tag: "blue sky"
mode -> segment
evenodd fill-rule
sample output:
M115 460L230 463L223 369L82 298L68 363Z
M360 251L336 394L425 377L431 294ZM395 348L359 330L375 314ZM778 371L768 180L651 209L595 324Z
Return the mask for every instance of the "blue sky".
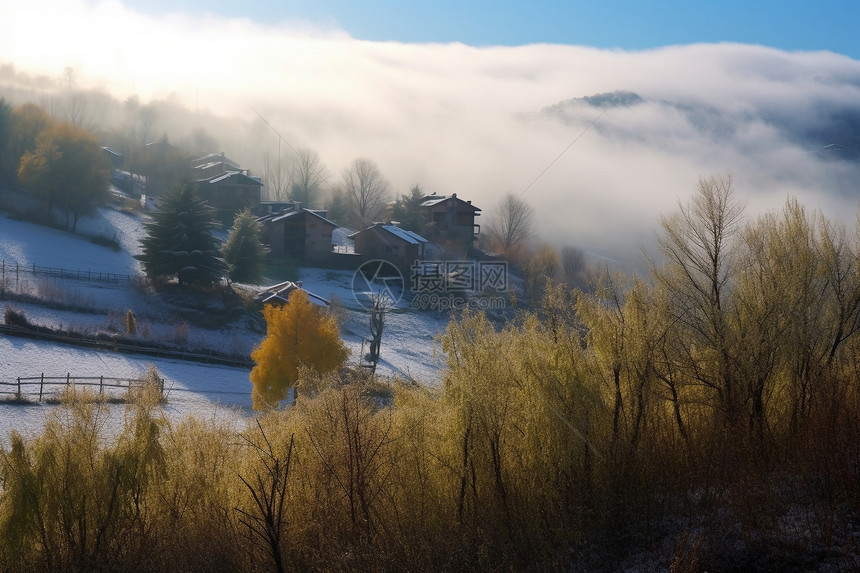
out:
M679 44L729 42L764 45L790 51L827 50L860 59L860 0L725 0L721 1L679 0L649 2L640 0L576 1L469 1L443 0L412 2L400 0L319 0L299 2L290 0L126 0L124 4L141 12L155 14L208 11L222 16L245 17L263 23L304 21L320 27L342 29L356 39L417 43L434 42L461 42L472 46L553 43L636 50Z

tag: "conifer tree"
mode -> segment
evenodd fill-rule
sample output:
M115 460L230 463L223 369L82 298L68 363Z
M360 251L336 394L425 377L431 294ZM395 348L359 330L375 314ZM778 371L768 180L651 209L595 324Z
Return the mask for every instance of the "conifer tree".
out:
M222 249L222 255L229 269L229 277L231 281L245 283L258 283L262 275L263 267L263 261L266 251L261 242L261 225L250 211L246 209L236 215L231 232Z
M141 242L143 252L135 257L142 261L145 273L151 278L178 278L180 286L187 284L206 286L219 281L226 271L226 265L220 254L220 242L211 232L218 226L213 209L195 193L190 184L184 184L172 189L163 199L161 207L145 225L148 234Z

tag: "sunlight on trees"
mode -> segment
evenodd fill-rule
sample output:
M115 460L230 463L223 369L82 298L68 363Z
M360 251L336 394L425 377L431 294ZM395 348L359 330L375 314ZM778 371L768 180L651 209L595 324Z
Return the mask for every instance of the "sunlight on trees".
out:
M727 294L734 267L734 240L740 228L743 208L734 198L732 175L725 175L700 178L697 192L687 205L680 205L679 211L660 220L663 233L659 238L660 249L667 263L655 271L657 282L671 293L673 302L671 310L675 319L688 328L689 337L684 341L689 356L694 357L699 352L707 352L709 358L714 360L717 367L713 372L699 371L699 382L717 393L724 412L729 420L736 415L740 397L728 327L728 317L733 301Z
M94 135L69 123L54 123L37 135L35 150L24 153L18 172L18 178L21 184L37 193L46 202L48 219L51 219L54 205L67 212L67 225L74 233L79 218L92 212L96 206L106 201L108 197L108 169L101 149Z
M790 198L780 210L745 221L728 176L702 179L694 197L664 219L660 238L666 257L643 278L605 271L582 291L547 279L539 304L506 320L468 311L451 319L436 345L445 364L438 387L341 368L347 355L333 319L298 289L285 307L265 307L268 335L254 351L252 376L254 408L269 410L252 418L189 417L174 425L160 418L155 397L130 407L118 438L107 437L103 406L64 405L40 434L28 439L15 433L0 453L0 566L8 570L259 570L263 565L285 570L474 571L596 570L631 563L661 569L745 570L762 561L779 570L810 564L853 571L856 560L856 516L860 510L857 445L860 441L860 338L860 223L851 231ZM292 385L301 389L303 398L287 409L274 409Z
M13 108L9 120L6 146L3 153L0 157L0 166L6 179L15 180L20 165L21 159L26 153L35 151L36 145L36 138L51 123L51 119L43 109L33 103L27 103Z
M262 311L267 324L267 337L255 348L251 355L256 364L249 376L253 385L253 404L255 409L265 409L274 407L287 396L287 391L297 383L301 365L320 373L332 372L342 367L349 354L349 349L342 343L335 317L325 314L323 309L311 303L305 291L297 289L290 294L288 303L282 306L266 305Z

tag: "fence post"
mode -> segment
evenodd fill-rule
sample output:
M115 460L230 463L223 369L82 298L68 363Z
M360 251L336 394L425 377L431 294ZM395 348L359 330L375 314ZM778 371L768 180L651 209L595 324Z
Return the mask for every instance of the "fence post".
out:
M67 391L69 390L70 384L70 372L67 372Z
M18 377L17 380L17 387L18 391L17 392L18 396L17 396L20 400L21 396L21 386L20 377Z
M101 375L100 378L100 394L103 394L103 375Z
M43 395L44 376L44 372L42 372L41 374L40 385L39 400L41 403Z

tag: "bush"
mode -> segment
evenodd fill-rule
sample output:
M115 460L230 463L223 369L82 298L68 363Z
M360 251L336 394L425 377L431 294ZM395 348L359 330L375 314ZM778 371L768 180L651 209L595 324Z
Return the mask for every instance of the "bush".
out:
M26 317L23 311L16 310L10 305L6 303L4 313L4 323L8 326L15 326L29 328L32 326Z
M118 240L116 235L109 237L105 235L99 235L91 237L90 241L97 245L104 246L110 248L115 251L119 252L121 250L121 246Z

